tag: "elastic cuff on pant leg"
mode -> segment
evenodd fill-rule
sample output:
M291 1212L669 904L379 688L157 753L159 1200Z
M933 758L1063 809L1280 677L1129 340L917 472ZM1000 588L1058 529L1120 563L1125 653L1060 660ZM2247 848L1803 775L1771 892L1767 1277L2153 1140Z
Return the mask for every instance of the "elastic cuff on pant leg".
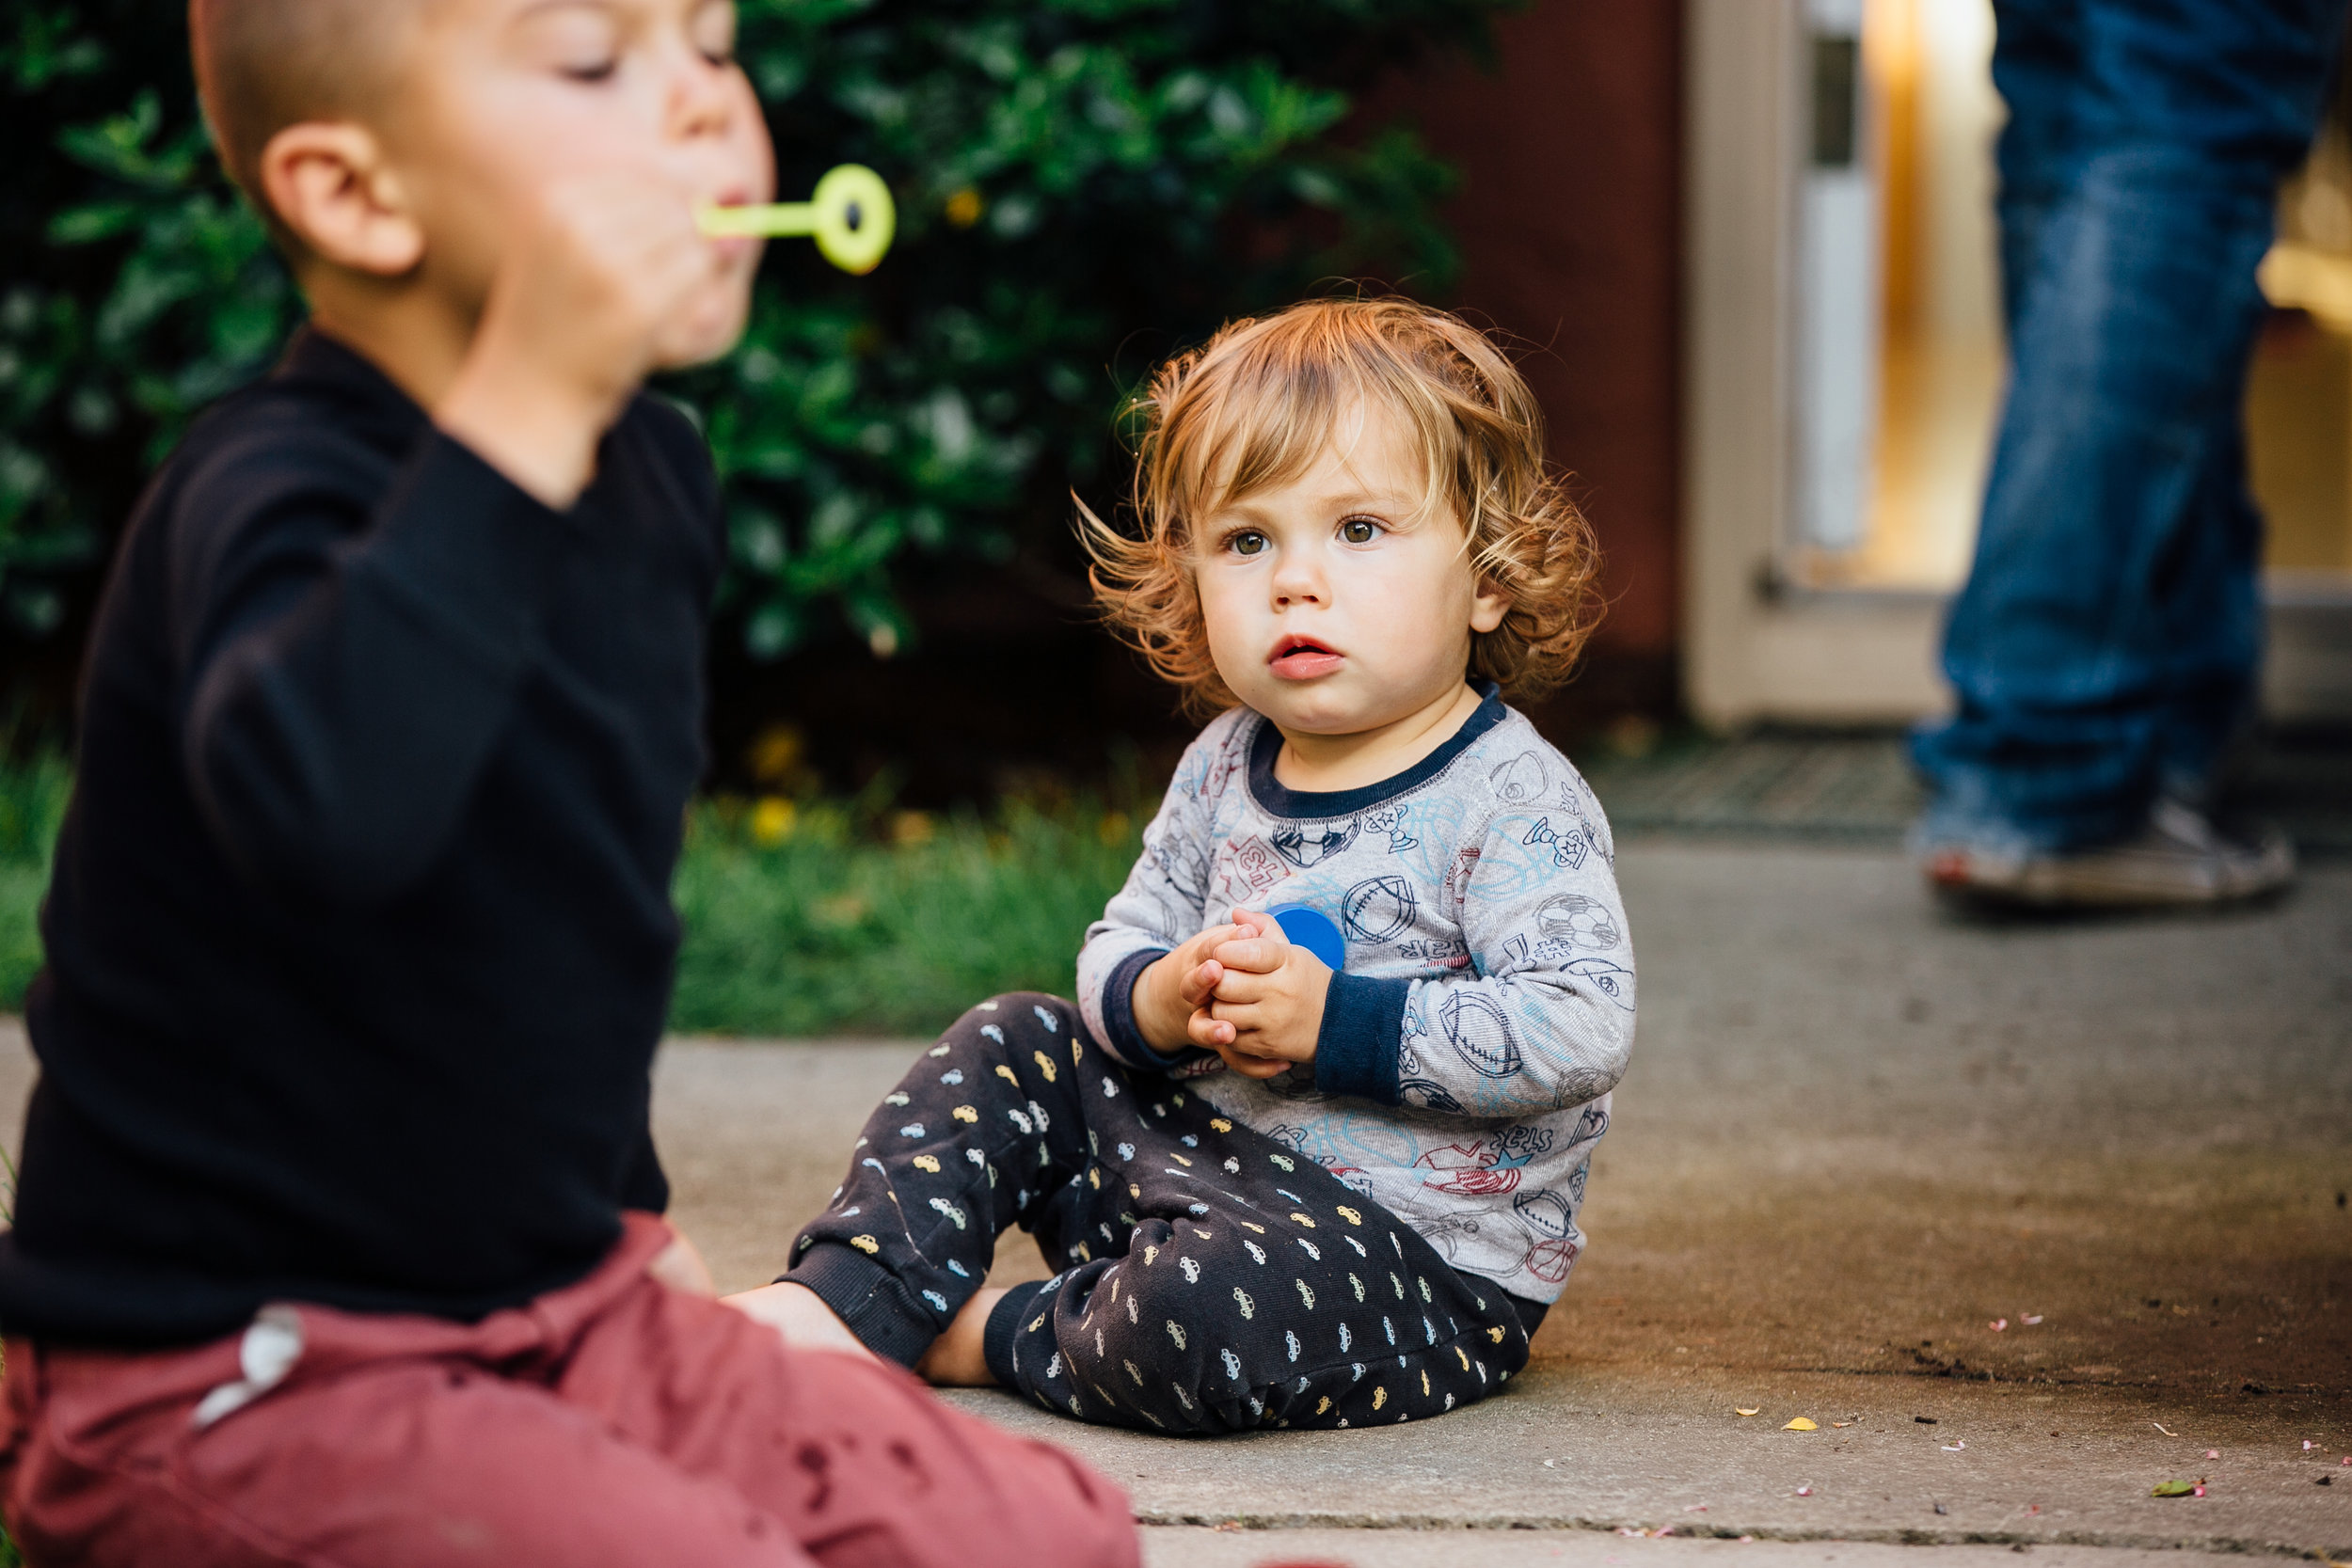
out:
M818 1295L870 1351L911 1369L942 1332L934 1318L910 1300L908 1287L886 1268L850 1247L821 1242L808 1248L781 1281L801 1285Z
M1033 1281L1011 1287L992 1310L984 1330L983 1355L992 1375L1002 1387L1016 1389L1013 1346L1025 1317L1050 1281Z
M1549 1313L1550 1304L1538 1302L1505 1291L1505 1296L1514 1308L1531 1341Z

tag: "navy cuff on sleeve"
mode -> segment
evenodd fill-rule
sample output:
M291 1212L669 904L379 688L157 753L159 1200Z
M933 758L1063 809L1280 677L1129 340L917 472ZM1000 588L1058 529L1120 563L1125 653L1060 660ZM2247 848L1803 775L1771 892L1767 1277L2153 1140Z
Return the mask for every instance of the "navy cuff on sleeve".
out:
M1168 950L1144 949L1126 957L1115 968L1106 980L1101 1006L1108 1038L1104 1043L1116 1056L1138 1068L1165 1069L1175 1066L1196 1053L1188 1048L1174 1054L1162 1053L1145 1042L1136 1022L1132 991L1144 971Z
M913 1288L873 1259L830 1240L808 1248L777 1282L793 1282L814 1291L870 1351L911 1370L946 1325L923 1304L914 1300Z
M1327 991L1314 1064L1314 1085L1323 1092L1357 1097L1390 1105L1400 1103L1399 1069L1403 1018L1412 983L1409 979L1374 979L1335 971Z

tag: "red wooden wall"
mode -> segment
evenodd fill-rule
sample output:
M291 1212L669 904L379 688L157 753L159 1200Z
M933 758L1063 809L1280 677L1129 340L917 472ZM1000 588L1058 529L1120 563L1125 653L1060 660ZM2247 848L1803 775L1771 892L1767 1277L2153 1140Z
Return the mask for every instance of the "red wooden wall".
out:
M1595 643L1591 669L1566 700L1580 710L1671 706L1679 617L1679 402L1681 262L1681 7L1677 0L1539 0L1501 24L1493 65L1458 64L1392 81L1367 107L1373 115L1404 109L1435 150L1463 171L1463 187L1450 208L1467 266L1453 303L1522 342L1523 368L1547 410L1554 459L1576 473L1580 497L1603 541L1612 609Z

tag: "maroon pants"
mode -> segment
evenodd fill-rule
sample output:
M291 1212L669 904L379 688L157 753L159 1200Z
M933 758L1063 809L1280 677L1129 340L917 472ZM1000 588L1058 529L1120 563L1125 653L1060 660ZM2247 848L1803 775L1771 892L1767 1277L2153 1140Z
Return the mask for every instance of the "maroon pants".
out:
M438 1568L442 1565L729 1568L809 1563L956 1568L1133 1568L1139 1549L1122 1492L1069 1456L944 1407L902 1372L852 1355L788 1350L775 1332L718 1303L657 1285L644 1272L671 1233L652 1216L630 1215L623 1241L590 1278L476 1323L298 1307L299 1354L290 1371L246 1404L199 1424L196 1412L210 1392L245 1378L244 1335L199 1347L149 1353L90 1351L11 1339L6 1347L6 1421L0 1424L0 1503L32 1568L171 1564L175 1568Z

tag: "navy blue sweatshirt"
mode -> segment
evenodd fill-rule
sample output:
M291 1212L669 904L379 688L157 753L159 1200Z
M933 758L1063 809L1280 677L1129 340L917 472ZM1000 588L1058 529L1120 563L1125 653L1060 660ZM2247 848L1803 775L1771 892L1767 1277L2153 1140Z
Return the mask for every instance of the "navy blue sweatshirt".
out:
M0 1330L63 1341L160 1345L217 1337L275 1299L472 1319L583 1276L616 1239L623 1208L662 1209L668 1194L648 1131L649 1069L665 1014L679 931L668 895L688 799L702 768L704 627L723 549L715 482L703 442L677 412L640 397L602 441L596 481L568 514L550 512L453 439L364 358L308 332L271 379L210 411L169 459L134 517L102 606L84 679L76 783L41 923L49 959L26 1007L41 1074L27 1118L14 1232L0 1238Z

